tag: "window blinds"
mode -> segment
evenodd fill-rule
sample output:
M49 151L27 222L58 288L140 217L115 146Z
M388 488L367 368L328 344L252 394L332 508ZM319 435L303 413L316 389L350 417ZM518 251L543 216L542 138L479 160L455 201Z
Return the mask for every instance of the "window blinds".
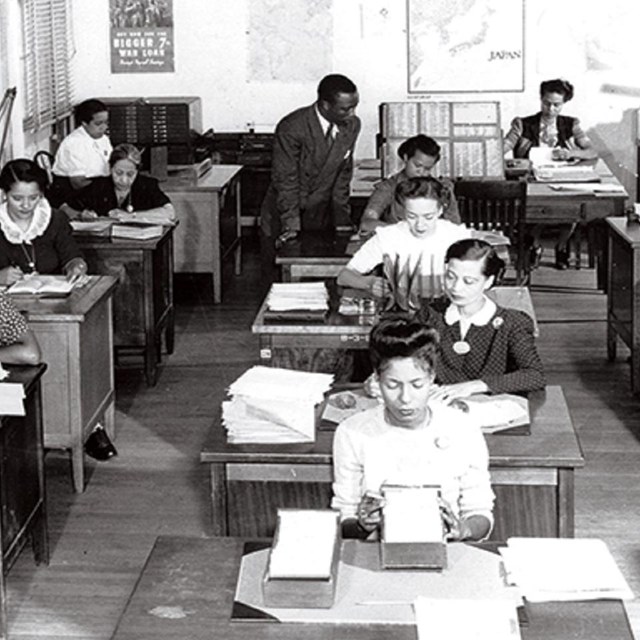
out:
M69 115L72 109L73 87L71 73L71 58L74 51L70 0L22 0L24 55L24 81L25 109L24 130L35 131Z

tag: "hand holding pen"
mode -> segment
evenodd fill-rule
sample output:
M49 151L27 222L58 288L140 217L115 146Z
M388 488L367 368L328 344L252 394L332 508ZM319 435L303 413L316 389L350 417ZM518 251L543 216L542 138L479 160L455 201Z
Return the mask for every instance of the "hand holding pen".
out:
M1 270L0 271L0 284L3 285L9 286L23 279L25 275L21 268L16 265L12 265Z

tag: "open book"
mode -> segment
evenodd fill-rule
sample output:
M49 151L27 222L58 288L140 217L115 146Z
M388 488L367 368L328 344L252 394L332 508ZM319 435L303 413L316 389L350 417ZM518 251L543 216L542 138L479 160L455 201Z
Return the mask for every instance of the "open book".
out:
M12 295L34 295L48 297L64 297L70 294L75 284L67 280L65 276L45 275L34 275L28 276L10 286L7 292Z

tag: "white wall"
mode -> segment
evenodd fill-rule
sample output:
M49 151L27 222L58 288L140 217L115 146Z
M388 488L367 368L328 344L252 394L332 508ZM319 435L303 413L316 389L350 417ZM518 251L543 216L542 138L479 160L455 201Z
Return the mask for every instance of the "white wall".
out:
M76 88L78 100L93 96L199 95L203 100L203 125L220 131L245 129L248 122L272 126L288 111L314 101L317 79L303 83L254 82L249 80L247 56L249 0L174 0L175 36L175 73L145 74L110 74L108 0L73 0L77 53L74 62L77 71ZM434 99L501 100L504 128L514 115L525 115L538 110L538 87L540 80L563 75L576 85L576 99L564 108L566 114L579 116L609 166L635 194L635 126L630 110L640 106L640 65L635 67L636 29L640 21L639 0L609 0L605 3L593 3L580 0L526 0L525 92L521 93L434 95ZM379 102L409 99L407 88L406 0L333 0L333 66L325 71L348 74L357 83L362 98L358 112L364 123L357 150L358 157L373 156ZM608 84L620 87L616 92L603 86Z

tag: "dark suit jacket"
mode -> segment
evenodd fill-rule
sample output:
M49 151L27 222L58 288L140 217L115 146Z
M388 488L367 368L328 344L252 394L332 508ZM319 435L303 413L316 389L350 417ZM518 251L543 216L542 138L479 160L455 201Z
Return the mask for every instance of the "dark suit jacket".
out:
M331 145L326 141L314 105L299 109L284 117L276 127L273 153L271 182L261 208L261 227L266 236L276 237L283 230L310 230L331 229L336 226L350 224L349 188L353 167L353 151L360 128L360 120L355 116L339 127L337 136Z

